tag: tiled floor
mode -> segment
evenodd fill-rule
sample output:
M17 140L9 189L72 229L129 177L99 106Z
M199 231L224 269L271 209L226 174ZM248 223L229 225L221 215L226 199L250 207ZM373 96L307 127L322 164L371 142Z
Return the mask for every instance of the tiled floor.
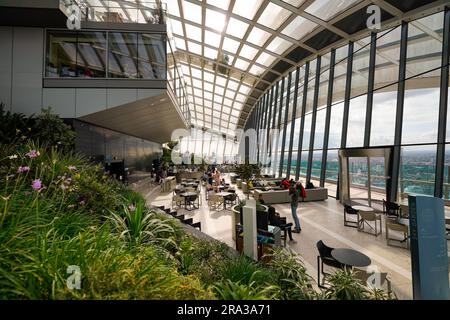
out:
M303 262L312 278L317 279L317 253L316 244L318 240L322 240L331 247L351 248L362 252L370 257L372 261L372 267L376 267L381 272L387 272L392 282L393 289L399 299L412 299L412 285L410 255L408 249L387 246L384 231L384 221L383 225L383 234L377 237L365 233L359 232L355 228L345 227L343 223L343 207L333 197L326 201L300 203L298 211L303 230L301 234L294 234L295 243L289 241L288 246L302 257ZM231 230L232 222L232 214L231 210L214 211L210 212L202 190L203 199L200 209L192 211L178 210L178 212L193 218L195 222L201 221L203 232L233 247L234 243ZM159 206L163 205L167 207L171 206L172 193L158 194L154 193L146 198L151 205ZM293 222L289 204L273 205L281 215L287 217L288 222ZM244 195L238 190L239 197L243 199Z

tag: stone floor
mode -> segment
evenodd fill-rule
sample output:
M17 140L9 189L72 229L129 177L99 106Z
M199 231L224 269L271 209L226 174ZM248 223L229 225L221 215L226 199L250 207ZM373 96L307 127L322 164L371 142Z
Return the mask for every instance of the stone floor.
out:
M409 250L402 248L387 246L384 231L384 221L383 225L383 234L377 237L358 231L354 228L343 226L343 209L342 204L330 197L327 201L303 203L299 205L298 211L303 230L301 234L293 234L295 242L288 242L287 246L300 255L305 266L312 277L317 281L317 253L316 244L318 240L323 240L329 247L350 248L363 252L372 259L372 267L376 267L381 272L387 272L392 282L393 289L399 299L412 299L412 284L411 267ZM232 218L230 210L210 211L205 200L204 190L202 190L202 196L200 208L194 211L178 210L178 212L193 218L194 222L200 221L202 225L202 231L214 238L234 247L231 230ZM163 205L167 207L171 206L172 193L153 192L147 195L147 201L152 205L159 206ZM287 217L288 222L293 222L289 204L279 204L274 206L281 215ZM241 191L237 189L240 199L246 198Z

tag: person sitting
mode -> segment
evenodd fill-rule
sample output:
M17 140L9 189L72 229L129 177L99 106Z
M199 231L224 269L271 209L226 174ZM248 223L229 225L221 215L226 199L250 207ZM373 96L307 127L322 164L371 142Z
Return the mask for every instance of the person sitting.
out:
M263 199L263 195L261 194L259 194L258 201L261 205L264 205L265 203Z
M287 233L289 237L289 241L294 242L296 242L295 241L292 236L292 228L293 224L291 223L286 223L286 218L282 218L276 211L274 207L270 206L269 207L268 211L269 223L270 225L279 227L286 234Z
M309 180L308 180L306 184L306 187L304 188L309 189L314 189L315 187L313 183Z

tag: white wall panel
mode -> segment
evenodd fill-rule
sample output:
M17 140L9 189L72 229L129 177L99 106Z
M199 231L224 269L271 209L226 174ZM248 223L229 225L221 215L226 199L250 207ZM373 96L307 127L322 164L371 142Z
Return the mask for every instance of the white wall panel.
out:
M43 93L43 107L51 107L53 112L57 114L63 118L74 118L76 115L75 109L75 105L76 97L75 89L65 88L44 88Z
M107 89L76 89L76 117L80 117L97 112L106 110L108 105L107 100Z
M13 69L12 73L13 79L12 83L13 87L12 94L12 110L15 112L21 112L27 114L38 113L42 106L42 80L43 58L43 49L44 33L42 28L14 28L13 33Z
M137 89L108 89L108 108L112 108L118 106L129 103L134 102L137 100Z

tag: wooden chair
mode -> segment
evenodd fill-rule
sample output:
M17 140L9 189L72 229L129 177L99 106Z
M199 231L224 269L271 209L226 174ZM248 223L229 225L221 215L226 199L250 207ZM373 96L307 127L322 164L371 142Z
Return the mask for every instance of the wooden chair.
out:
M358 211L358 231L365 232L376 236L376 237L382 233L382 222L381 215L375 212ZM369 227L370 229L369 231L365 231L365 226ZM378 228L379 225L379 230Z
M182 208L185 202L185 199L182 197L178 195L174 195L172 198L172 208Z
M208 199L208 206L211 210L212 209L218 210L223 204L223 197L221 197L218 195L214 193L210 193Z
M384 285L385 287L386 285L387 293L392 293L392 288L391 279L389 278L387 273L381 273L377 274L369 273L367 271L356 268L353 268L355 278L361 281L364 286L373 287L378 285L381 286L377 289L383 289ZM369 283L370 280L373 275L375 281L379 280L379 283ZM379 277L378 279L375 277Z
M393 241L403 244L401 243L406 243L406 248L409 249L409 229L407 225L401 224L399 223L395 220L390 218L386 218L385 221L386 233L386 237L387 245L392 246L391 242ZM403 239L399 239L394 237L391 237L392 233L391 232L403 233Z
M357 228L358 226L358 211L354 209L349 205L348 204L344 204L344 226L352 227ZM349 219L349 216L354 216L354 219Z

